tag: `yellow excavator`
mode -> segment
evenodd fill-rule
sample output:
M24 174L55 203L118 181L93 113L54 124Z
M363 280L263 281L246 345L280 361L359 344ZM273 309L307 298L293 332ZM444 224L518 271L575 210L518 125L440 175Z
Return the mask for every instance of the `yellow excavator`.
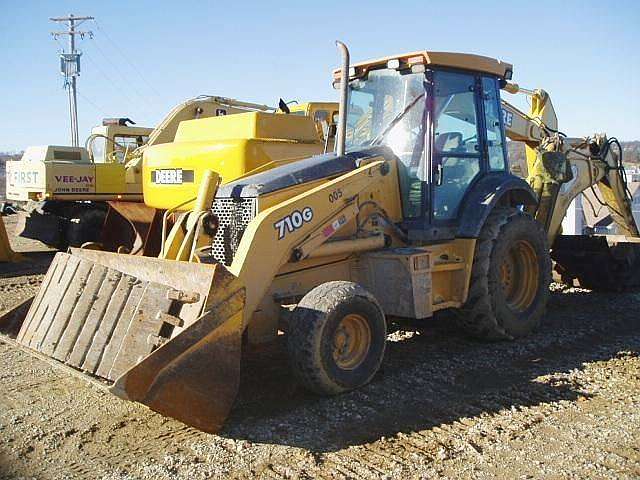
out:
M485 339L518 339L537 328L545 312L551 278L550 246L555 244L568 202L580 191L595 185L631 237L637 236L614 143L602 135L575 142L557 132L549 97L538 91L528 115L500 102L500 91L524 91L511 82L512 64L472 54L419 51L350 65L348 48L338 41L343 61L333 77L341 92L335 152L294 161L223 184L215 171L204 172L190 211L182 214L172 228L163 228L161 253L157 259L78 249L56 255L37 295L0 319L5 340L104 385L113 393L210 433L220 429L238 391L242 345L273 341L283 331L292 371L300 383L316 393L332 395L358 388L371 380L384 360L387 318L428 320L438 311L449 309L464 332ZM528 142L528 182L509 172L505 131Z
M109 251L117 251L156 256L159 249L159 229L164 209L180 205L182 209L190 207L181 201L196 194L201 171L212 167L229 181L253 171L268 169L280 162L320 153L333 146L332 121L338 105L325 102L307 102L289 107L281 100L284 110L222 97L200 96L176 106L154 130L123 124L125 119L111 119L101 127L95 127L84 148L50 146L28 148L20 161L7 162L7 197L13 201L29 201L19 215L18 234L59 248L84 245Z
M142 157L147 148L173 141L180 123L185 120L212 117L252 111L273 111L271 107L224 97L203 95L176 105L154 129L132 125L129 118L105 118L102 125L93 128L83 147L49 145L28 147L20 160L6 162L6 199L23 208L18 212L17 235L41 241L48 245L62 249L68 246L79 246L86 242L103 242L108 250L124 244L129 250L136 244L142 244L156 212L143 205Z

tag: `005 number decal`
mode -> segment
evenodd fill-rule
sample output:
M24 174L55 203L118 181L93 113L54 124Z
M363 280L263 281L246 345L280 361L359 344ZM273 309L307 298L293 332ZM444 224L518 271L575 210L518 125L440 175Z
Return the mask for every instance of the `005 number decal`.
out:
M329 198L330 203L333 203L338 200L343 196L342 190L341 189L337 189L330 193Z
M301 211L295 210L295 211L274 223L274 227L277 231L279 240L283 239L287 233L291 233L303 226L304 223L310 222L313 218L313 211L310 207L306 207Z

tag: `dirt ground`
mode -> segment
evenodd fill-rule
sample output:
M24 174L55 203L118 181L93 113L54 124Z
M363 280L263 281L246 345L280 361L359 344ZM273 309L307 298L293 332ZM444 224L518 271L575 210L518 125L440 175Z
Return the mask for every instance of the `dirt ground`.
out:
M122 401L96 387L0 341L0 478L194 479L217 478L640 478L640 294L610 295L554 286L548 311L540 332L519 342L486 344L471 341L456 333L445 315L421 325L392 325L384 366L371 384L355 392L332 398L319 398L302 390L291 379L281 344L245 356L240 396L224 430L218 435L206 434L154 413L140 405ZM0 266L0 311L7 308L36 291L52 255L36 243L17 241L14 248L30 252L26 263ZM11 231L12 217L5 217Z

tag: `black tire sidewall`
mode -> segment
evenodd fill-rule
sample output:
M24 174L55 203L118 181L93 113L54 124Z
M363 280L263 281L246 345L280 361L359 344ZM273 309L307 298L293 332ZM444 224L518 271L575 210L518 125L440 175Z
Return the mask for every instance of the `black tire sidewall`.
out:
M356 388L369 382L378 369L384 355L386 336L386 322L383 314L377 305L363 297L353 296L346 302L340 304L333 310L327 314L320 344L320 356L324 370L331 381L335 383L341 390L348 390ZM366 356L362 363L352 370L341 369L335 362L333 356L333 340L335 332L343 318L350 314L357 314L363 317L368 323L371 334L371 343Z
M551 262L545 233L537 221L526 215L521 214L513 217L507 224L503 226L492 251L489 269L489 284L491 292L492 306L497 322L509 335L516 338L524 336L532 332L538 325L545 310L549 292L549 286L551 271ZM532 246L535 252L539 270L537 290L536 295L531 305L524 312L516 312L508 307L505 294L502 288L500 266L512 245L519 240L525 240Z
M65 234L66 240L69 246L78 247L87 242L98 242L101 238L103 225L106 217L106 213L103 209L90 206L78 206L71 212L71 218L76 217L80 219L79 223L68 221Z

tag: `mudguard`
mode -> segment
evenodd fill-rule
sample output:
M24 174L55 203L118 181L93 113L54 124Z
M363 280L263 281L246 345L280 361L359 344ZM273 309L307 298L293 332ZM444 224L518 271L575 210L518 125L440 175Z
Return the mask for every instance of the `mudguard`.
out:
M537 197L527 182L521 178L511 174L488 174L478 181L471 189L463 201L460 210L460 221L456 237L463 238L478 238L481 229L490 213L495 206L502 203L512 206L524 205L525 206L537 204Z

